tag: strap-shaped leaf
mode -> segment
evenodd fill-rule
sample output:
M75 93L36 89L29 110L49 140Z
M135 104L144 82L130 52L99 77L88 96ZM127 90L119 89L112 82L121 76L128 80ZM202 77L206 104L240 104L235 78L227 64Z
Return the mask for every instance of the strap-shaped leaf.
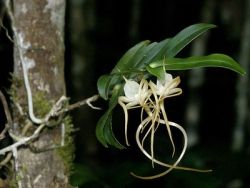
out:
M112 120L112 111L108 111L110 110L106 111L98 121L96 128L96 136L98 140L103 146L108 147L108 146L105 136L104 132L105 126L110 126L110 124Z
M166 70L184 70L203 67L219 67L229 69L243 75L245 74L245 72L241 67L235 60L228 56L223 54L210 54L212 55L204 56L197 56L185 58L166 58L160 61L157 61L152 63L147 66L147 70L152 74L158 77L161 75L162 69L164 65L165 69Z
M139 55L136 54L140 54L142 49L145 50L145 47L151 42L148 40L144 41L143 41L137 44L126 52L118 62L112 71L111 74L118 73L134 67L135 57Z
M120 88L115 89L109 102L109 108L99 120L97 124L96 130L96 134L97 138L103 146L107 147L110 145L115 147L119 149L121 149L125 148L122 144L121 145L117 139L116 139L112 130L112 116L113 110L117 104L118 98L121 94L122 91L120 86Z
M200 24L195 24L188 27L184 29L175 36L173 38L167 39L164 40L159 43L154 42L156 43L155 44L152 49L150 47L150 50L146 51L147 50L146 48L144 54L144 59L140 62L135 63L135 67L139 69L145 69L145 66L154 61L160 60L166 57L174 57L186 46L196 38L208 30L216 27L216 26L212 24L198 23ZM139 54L135 54L136 56Z
M141 62L139 66L140 68L144 68L150 63L154 61L160 60L166 57L174 57L186 46L196 38L198 37L205 32L210 29L216 27L216 26L212 24L198 23L200 24L195 24L188 27L184 29L175 36L173 38L167 39L164 40L159 43L147 54L145 54L146 58Z
M108 99L108 95L110 84L112 77L113 76L107 75L103 75L98 79L97 84L98 92L100 96L106 100Z
M112 129L112 110L110 111L111 110L107 111L106 111L104 115L100 118L97 124L96 130L96 134L97 138L102 145L106 147L109 147L109 145L113 146L119 149L124 149L125 147L121 144L119 142L115 137L113 132Z
M112 71L110 75L104 75L99 78L97 84L98 91L100 96L106 100L108 99L108 96L110 92L113 88L112 87L116 82L116 84L120 82L122 78L121 76L116 76L118 75L122 75L119 73L127 70L125 69L132 68L131 61L131 60L139 50L145 46L150 42L148 41L142 41L134 46L125 53L119 61Z
M183 49L187 45L192 41L203 33L210 29L215 27L215 25L209 24L199 23L201 24L195 24L190 26L186 28L180 32L174 37L170 39L166 39L158 43L157 42L151 43L147 40L139 43L134 46L125 53L111 72L110 76L104 76L100 77L97 84L99 93L102 98L107 99L110 92L116 84L118 84L123 81L122 75L126 76L129 78L133 78L137 76L138 72L142 72L146 70L146 66L150 63L163 59L165 57L173 57Z
M165 57L174 57L186 46L196 38L208 30L216 27L216 26L212 24L199 23L190 26L184 29L171 39L166 47L165 52ZM162 59L164 58L160 57L158 57Z

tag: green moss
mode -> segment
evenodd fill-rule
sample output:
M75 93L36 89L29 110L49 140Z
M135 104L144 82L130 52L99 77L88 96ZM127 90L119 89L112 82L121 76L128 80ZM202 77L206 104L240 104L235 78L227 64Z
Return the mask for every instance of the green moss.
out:
M53 127L56 126L60 126L61 123L64 123L65 127L65 133L64 138L65 138L64 142L64 146L57 149L57 153L61 158L64 164L66 174L68 177L71 175L73 168L73 164L75 148L73 137L74 127L72 123L71 117L68 115L64 117L63 116L62 120L59 118L51 119L49 124L54 126L52 126L47 128L46 131L50 131L55 128ZM53 101L48 100L46 95L47 94L41 91L36 91L38 92L33 93L33 104L34 112L37 117L42 118L50 111L53 105ZM12 86L9 92L10 95L13 101L23 101L22 97L18 92L23 85L23 80L19 79L13 75L12 76ZM22 106L24 112L27 112L28 110L27 106ZM16 181L11 184L16 185ZM17 186L12 186L15 187Z
M65 142L64 146L58 149L57 150L62 159L63 160L67 175L68 175L68 178L71 174L73 169L73 162L75 155L74 157L75 147L73 137L73 133L75 130L70 116L68 115L62 120L62 124L63 122L65 126Z
M18 186L17 182L15 178L14 178L10 181L8 181L8 186L11 188L18 188Z
M51 102L47 99L45 94L44 93L44 92L39 91L41 92L36 92L33 97L33 102L34 112L37 116L42 118L46 116L46 114L48 114L52 107L52 106Z
M51 103L53 102L48 100L46 95L45 92L39 91L37 91L31 94L33 94L33 106L35 115L41 118L43 118L50 110L53 104ZM11 76L12 84L10 89L9 92L8 92L13 102L17 102L20 103L20 101L23 101L22 97L26 97L26 93L25 92L25 96L21 96L19 92L21 87L25 87L23 85L23 80L18 77L17 75L11 74ZM24 111L26 111L28 110L26 106L22 106ZM25 98L25 103L27 103L27 101Z
M6 179L8 186L8 187L13 188L17 188L18 186L16 177L15 173L10 169L13 169L13 166L10 164L8 164L8 168L9 170L7 174L6 173L7 177L7 181Z
M10 96L12 101L19 101L19 96L21 95L18 95L18 87L19 89L22 85L22 81L23 83L22 79L21 79L15 75L13 74L11 74L11 82L12 84L10 90L9 89L8 93Z

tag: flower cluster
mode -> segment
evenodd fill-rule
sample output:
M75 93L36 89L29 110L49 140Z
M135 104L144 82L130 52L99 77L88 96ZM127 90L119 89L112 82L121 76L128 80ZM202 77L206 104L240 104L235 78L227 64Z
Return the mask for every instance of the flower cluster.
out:
M128 110L135 108L141 108L141 122L138 127L136 133L136 141L138 146L144 155L152 161L152 165L154 166L154 163L167 168L164 172L154 175L145 177L136 175L133 172L132 175L142 179L152 179L157 178L163 176L169 172L174 169L178 169L198 171L204 171L200 170L177 166L183 157L187 147L187 136L185 130L181 126L176 123L169 121L165 109L164 104L164 100L167 98L179 95L182 93L182 89L178 87L180 81L180 77L173 78L171 74L165 73L165 77L164 80L157 80L156 85L154 82L143 79L138 84L136 81L130 80L125 79L124 92L125 96L120 96L118 102L123 109L125 116L125 137L126 143L129 147L128 136L127 137L128 118ZM172 153L172 158L175 153L175 146L171 131L171 128L176 128L182 133L184 140L183 148L180 154L175 163L171 165L158 160L154 156L154 139L155 133L160 125L164 125L165 126L171 142L173 150ZM147 138L151 139L150 140L150 153L144 147L144 143ZM144 114L147 116L144 118Z

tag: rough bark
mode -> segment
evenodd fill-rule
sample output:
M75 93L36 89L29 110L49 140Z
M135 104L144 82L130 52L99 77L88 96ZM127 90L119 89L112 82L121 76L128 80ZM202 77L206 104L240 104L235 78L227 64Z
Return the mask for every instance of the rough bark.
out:
M49 111L51 107L61 96L65 94L64 69L64 28L65 0L19 0L13 2L13 26L15 43L14 54L14 76L12 88L12 95L14 104L18 105L21 109L13 108L14 122L13 132L17 135L22 135L23 129L29 118L28 114L27 95L23 79L23 73L21 63L21 54L28 71L28 76L33 98L34 108L34 114L39 117L43 117ZM23 147L18 149L15 169L18 186L26 188L33 187L37 188L41 187L45 188L49 187L53 188L58 187L70 187L68 180L69 167L59 151L55 149L36 153L27 147ZM61 131L60 126L56 126L44 130L40 136L35 142L34 145L42 150L57 144L58 146L61 141ZM38 125L33 125L27 132L25 136L30 134Z

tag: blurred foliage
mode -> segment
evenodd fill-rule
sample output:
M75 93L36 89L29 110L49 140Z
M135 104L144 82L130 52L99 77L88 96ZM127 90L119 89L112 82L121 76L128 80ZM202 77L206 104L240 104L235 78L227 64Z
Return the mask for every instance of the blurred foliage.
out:
M106 164L99 167L98 170L91 168L88 164L84 163L85 165L81 164L77 164L75 174L72 176L71 181L73 185L79 185L84 188L90 187L97 188L118 188L141 187L145 186L150 187L164 187L173 188L177 187L188 188L215 188L232 187L229 185L233 184L237 187L247 188L250 175L250 163L245 153L233 153L221 150L216 152L212 148L202 149L198 146L188 151L182 162L186 166L190 166L200 168L205 164L213 169L213 172L207 173L200 173L175 170L165 177L151 181L140 180L133 177L129 174L132 169L139 174L152 174L151 163L149 162L145 163L143 160L137 161L130 159L118 159L113 158L112 163ZM218 153L222 153L219 156ZM244 164L243 161L247 161ZM153 170L157 172L157 169Z

